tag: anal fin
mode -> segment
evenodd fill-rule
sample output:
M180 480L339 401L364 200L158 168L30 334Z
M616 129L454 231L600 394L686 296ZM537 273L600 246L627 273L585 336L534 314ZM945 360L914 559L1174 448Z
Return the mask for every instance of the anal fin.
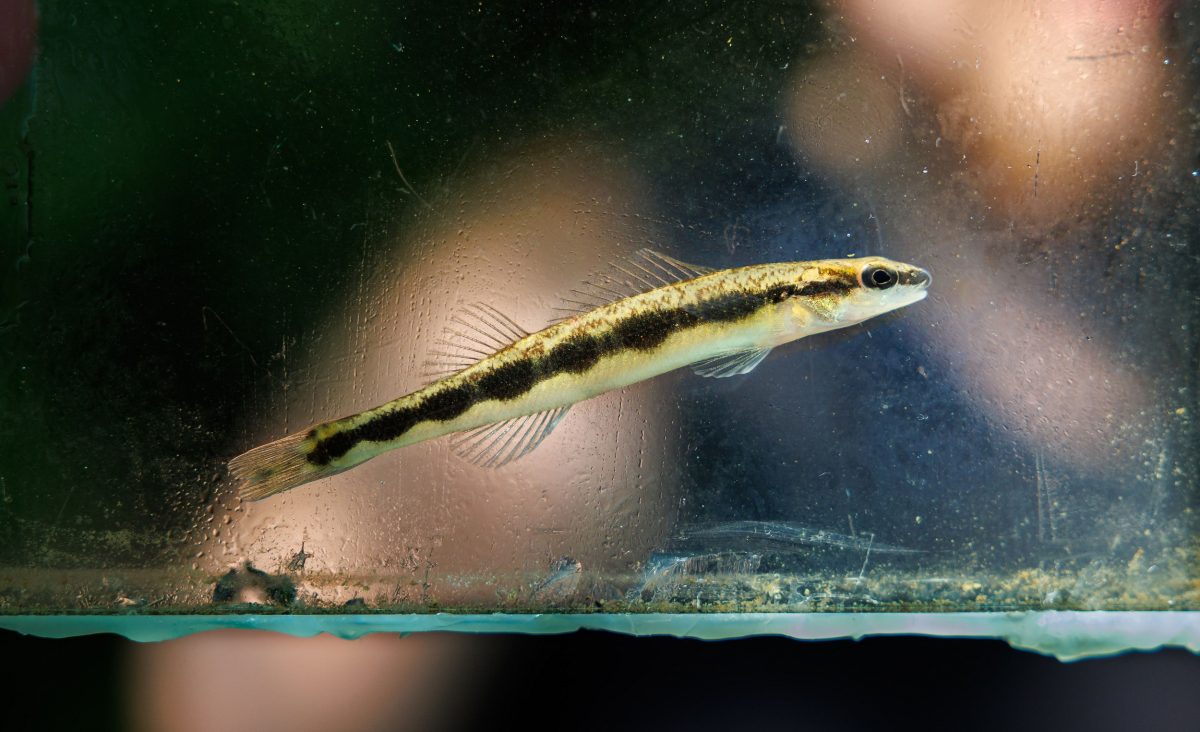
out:
M485 467L497 468L519 459L531 452L550 435L568 411L571 405L482 426L456 436L451 444L452 450L468 462Z
M722 378L745 374L753 370L770 352L772 347L757 349L751 349L724 354L697 362L691 365L693 372L703 377Z

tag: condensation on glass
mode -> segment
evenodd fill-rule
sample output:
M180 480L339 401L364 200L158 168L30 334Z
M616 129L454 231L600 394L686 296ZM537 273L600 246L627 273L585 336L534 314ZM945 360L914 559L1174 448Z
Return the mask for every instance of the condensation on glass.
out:
M314 2L185 8L44 7L31 78L0 107L5 202L0 232L0 613L820 612L1200 609L1200 544L1197 540L1198 227L1197 12L1167 3L1158 12L966 6L943 16L848 0L821 4L699 4L658 9L424 9L421 21L388 7L341 13ZM536 452L499 470L461 461L443 439L398 450L337 476L258 503L237 500L225 464L235 454L308 425L365 409L421 386L434 344L460 307L483 301L532 331L548 323L581 280L643 246L710 268L879 253L932 271L929 299L863 325L780 347L749 375L707 380L683 370L577 405Z

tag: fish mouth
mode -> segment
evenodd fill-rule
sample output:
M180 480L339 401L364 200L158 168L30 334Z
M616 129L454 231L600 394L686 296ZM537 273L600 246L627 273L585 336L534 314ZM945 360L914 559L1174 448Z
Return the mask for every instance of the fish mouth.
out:
M900 284L906 286L919 287L923 290L928 288L931 284L932 280L932 276L927 270L917 267L913 267L900 275Z

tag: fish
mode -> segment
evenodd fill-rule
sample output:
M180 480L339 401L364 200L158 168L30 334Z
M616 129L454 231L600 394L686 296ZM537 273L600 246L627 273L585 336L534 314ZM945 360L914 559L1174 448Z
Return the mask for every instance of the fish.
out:
M844 328L922 300L933 278L918 266L877 257L770 263L718 270L681 261L644 248L565 298L565 316L532 334L491 305L476 303L455 314L440 345L452 350L434 352L435 364L446 373L422 388L365 411L312 426L236 456L227 464L242 500L259 500L349 469L391 450L451 434L453 451L470 462L497 469L528 454L551 434L574 404L686 366L701 377L726 378L749 373L777 346L808 336Z
M922 554L921 550L898 546L875 541L873 534L851 536L824 529L813 529L795 522L742 520L729 522L695 525L683 528L671 541L673 547L698 545L706 550L744 548L784 552L804 550L801 548L832 547L855 551L870 550L877 554Z

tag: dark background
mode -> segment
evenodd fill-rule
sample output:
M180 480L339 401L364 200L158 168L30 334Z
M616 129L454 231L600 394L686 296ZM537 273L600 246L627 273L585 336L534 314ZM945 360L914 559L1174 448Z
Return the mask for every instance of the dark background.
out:
M586 5L526 2L429 4L416 19L385 3L338 4L334 19L323 2L244 4L82 2L42 8L39 70L0 115L5 131L0 170L14 199L0 225L0 461L7 482L0 512L0 559L15 563L65 561L96 548L43 528L68 515L81 529L135 529L156 539L132 543L113 563L139 563L170 547L170 531L186 531L209 497L195 488L231 450L229 428L274 365L249 363L283 341L300 341L343 289L370 241L382 239L407 205L387 170L384 141L392 142L414 180L444 180L470 152L483 158L504 131L536 138L589 121L610 136L629 139L661 190L677 191L668 208L715 235L698 245L720 263L720 230L732 217L759 213L760 259L787 255L783 241L814 241L835 232L870 241L872 226L801 166L779 160L785 152L754 148L778 122L769 114L786 76L778 71L824 37L814 3L673 3L669 12L632 2ZM459 700L468 718L462 728L659 729L970 727L977 728L1194 729L1200 719L1200 659L1178 650L1064 664L992 642L895 638L813 643L774 638L711 642L580 633L567 636L475 638L493 668L481 691ZM5 729L121 729L131 700L124 678L130 642L113 636L47 640L0 633ZM750 471L720 488L748 505L725 502L740 518L770 513L769 501L754 490L771 482ZM243 312L236 338L216 318ZM680 126L687 137L657 135Z
M365 0L333 6L312 0L249 3L93 2L41 7L38 60L29 82L0 109L1 161L10 203L0 223L0 561L16 566L152 566L171 563L223 486L225 460L248 446L238 427L270 410L286 371L278 350L312 353L322 337L319 324L359 279L372 251L394 243L421 205L392 173L388 144L427 197L450 190L456 171L502 157L515 142L584 134L621 142L660 198L653 203L688 233L662 246L716 266L826 256L845 241L862 254L879 248L879 221L898 217L812 167L779 140L780 103L796 70L849 41L815 2L554 3L529 1L394 4ZM1035 525L1035 455L987 420L966 392L943 378L911 378L932 356L913 320L879 320L871 341L824 339L820 349L765 363L752 382L692 383L681 397L691 441L683 522L804 518L813 526L845 529L848 513L900 544L956 553L992 567L1042 562L1046 551ZM1106 329L1127 310L1153 323L1125 336L1130 362L1168 394L1195 392L1195 337L1177 326L1197 310L1186 298L1195 280L1194 154L1173 157L1138 217L1113 207L1048 227L1045 245L1071 262L1085 243L1119 241L1147 229L1158 247L1122 261L1110 283L1125 299L1098 303L1088 293L1100 256L1067 267L1056 290ZM1097 477L1063 469L1077 530L1056 555L1105 555L1109 535L1179 513L1194 498L1195 430L1151 423L1181 476L1162 507L1134 485L1147 455ZM1194 58L1196 25L1186 13L1175 42L1180 59ZM848 478L834 486L799 481L792 465ZM909 453L919 443L956 458L916 462ZM786 391L798 363L823 377ZM746 244L734 254L722 238L733 227L743 227ZM903 406L884 415L869 410L877 393ZM1171 284L1134 292L1125 279ZM935 417L918 423L910 413L918 404ZM985 221L981 227L1005 229L1010 221ZM872 368L847 369L858 358Z
M624 142L669 197L673 215L716 225L706 245L718 252L725 215L781 188L762 174L789 154L765 149L775 146L775 107L789 61L822 32L811 3L684 2L657 9L640 3L466 2L396 4L366 0L331 5L315 0L273 0L249 4L91 1L39 7L38 59L27 84L0 108L0 161L9 204L0 214L0 488L0 560L17 565L145 566L169 558L214 497L227 459L247 447L237 431L286 379L279 344L302 354L322 337L315 326L360 278L372 252L394 243L420 205L393 173L388 144L425 196L437 196L459 170L494 159L514 143L585 133ZM800 170L786 178L791 197L809 201L820 194L810 175ZM119 546L96 546L93 532L123 532L132 539Z
M862 641L802 642L778 637L712 642L582 632L566 636L474 638L491 669L478 689L454 700L458 719L449 729L523 728L609 730L861 729L934 728L980 729L1193 730L1200 716L1200 658L1178 649L1063 664L1050 658L1013 650L1001 642L914 638L873 638ZM123 662L132 642L108 635L62 640L35 639L8 632L0 634L6 730L123 729L127 704L136 703L123 684Z

